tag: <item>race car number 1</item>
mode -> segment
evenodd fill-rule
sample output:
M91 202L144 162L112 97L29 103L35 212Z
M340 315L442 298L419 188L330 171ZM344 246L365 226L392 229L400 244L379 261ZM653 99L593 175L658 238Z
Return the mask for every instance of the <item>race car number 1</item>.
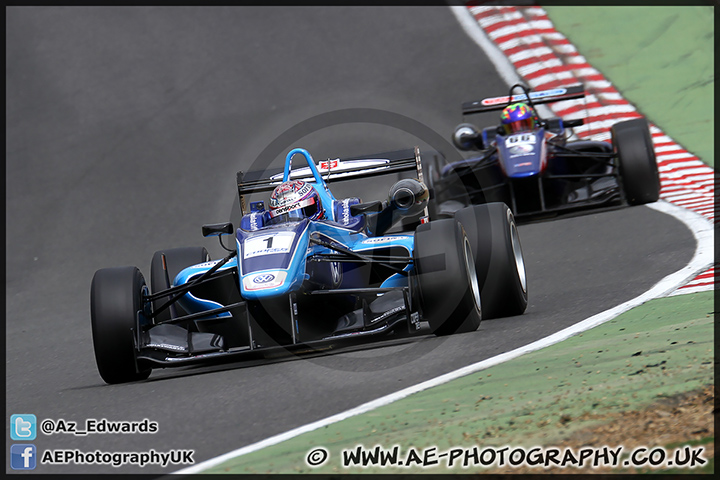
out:
M248 239L244 242L244 253L243 258L247 259L251 257L274 254L289 253L295 234L291 232L280 232L272 234L256 236Z

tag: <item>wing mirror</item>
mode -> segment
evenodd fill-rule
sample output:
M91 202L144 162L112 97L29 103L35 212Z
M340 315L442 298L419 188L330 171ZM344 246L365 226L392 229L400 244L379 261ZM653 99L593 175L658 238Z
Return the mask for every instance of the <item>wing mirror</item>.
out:
M475 149L478 150L482 150L484 146L481 132L473 125L468 123L464 123L457 126L454 131L452 137L453 144L460 150L466 151Z
M203 237L217 236L227 234L232 234L234 230L233 224L229 222L223 223L202 225L202 233Z
M413 216L421 213L427 205L429 198L429 190L425 184L416 179L402 179L394 184L389 191L389 202L391 206L403 216Z
M226 250L230 252L234 252L234 250L225 246L222 240L222 235L228 234L232 234L234 230L233 224L229 222L222 223L202 225L202 231L203 237L218 236L219 242L222 247Z

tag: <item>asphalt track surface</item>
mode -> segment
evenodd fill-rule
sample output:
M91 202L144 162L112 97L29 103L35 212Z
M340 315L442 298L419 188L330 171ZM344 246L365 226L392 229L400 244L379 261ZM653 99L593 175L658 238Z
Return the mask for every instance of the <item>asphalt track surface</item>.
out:
M483 54L462 31L448 8L232 8L6 8L6 202L6 418L17 412L84 423L87 418L131 421L146 418L159 423L159 432L151 435L38 436L37 451L60 448L102 452L193 449L196 463L528 343L634 297L688 262L696 245L690 232L675 219L645 207L634 207L520 226L530 291L529 307L523 316L483 322L478 332L444 338L427 337L376 343L349 351L298 359L294 357L210 367L158 370L145 383L105 386L95 369L88 312L90 283L94 271L105 266L137 265L148 278L150 259L156 249L197 244L206 245L215 259L222 253L216 243L201 238L200 225L234 219L235 171L257 166L256 158L278 158L295 145L308 148L317 158L378 152L418 145L437 147L448 156L458 155L436 139L447 138L458 122L460 103L507 89ZM156 473L174 471L178 467L39 466L36 473ZM375 108L361 123L345 123L310 132L319 122L304 122L328 111ZM389 185L373 184L359 192L365 201L384 196ZM400 115L426 125L433 135L409 121L398 127L377 124ZM299 138L282 134L298 124L306 125ZM352 120L345 112L332 117L341 123Z

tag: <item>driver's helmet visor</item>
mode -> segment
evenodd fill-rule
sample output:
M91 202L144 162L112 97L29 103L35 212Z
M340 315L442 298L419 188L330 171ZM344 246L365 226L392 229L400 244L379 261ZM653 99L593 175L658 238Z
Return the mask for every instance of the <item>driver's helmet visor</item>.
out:
M506 134L510 134L525 131L533 130L536 124L535 120L532 116L528 118L519 120L506 124L502 124Z
M311 218L318 212L319 206L315 196L311 196L296 203L269 211L270 217L268 224L270 225L295 221L299 221L305 218Z

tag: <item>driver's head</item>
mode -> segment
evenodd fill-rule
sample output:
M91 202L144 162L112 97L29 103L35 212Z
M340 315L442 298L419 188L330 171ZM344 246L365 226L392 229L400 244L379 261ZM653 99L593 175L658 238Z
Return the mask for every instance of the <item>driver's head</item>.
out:
M319 194L313 186L302 181L295 180L285 182L277 186L270 197L269 206L270 224L280 223L293 220L300 220L305 218L316 219L323 217L323 210Z
M538 118L532 107L524 103L514 103L503 109L501 116L501 122L506 134L510 134L534 129L538 123Z

